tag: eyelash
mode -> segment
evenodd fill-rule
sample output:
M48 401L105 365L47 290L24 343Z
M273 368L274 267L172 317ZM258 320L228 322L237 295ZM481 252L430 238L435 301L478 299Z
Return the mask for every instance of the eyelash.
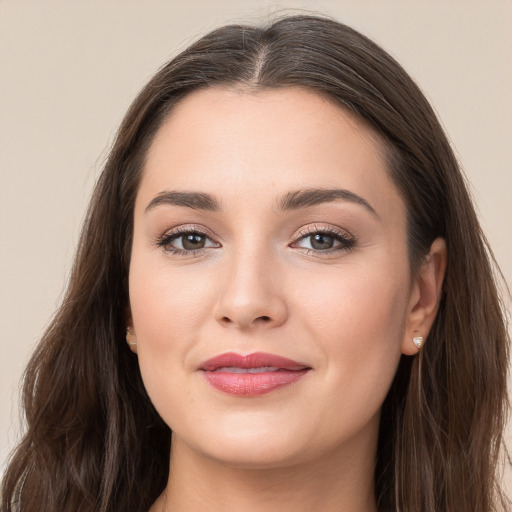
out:
M335 241L340 242L339 246L329 249L324 250L304 248L297 248L309 255L327 255L341 251L349 251L355 247L357 240L346 232L329 227L322 227L312 226L299 231L298 237L290 246L308 238L314 235L325 235L333 238ZM156 245L171 255L186 256L200 256L204 253L205 248L187 250L173 247L169 244L175 240L186 235L197 235L208 238L215 243L219 243L205 232L197 228L189 226L185 226L166 233L161 237L156 240Z
M325 235L333 238L335 241L340 242L339 246L330 249L322 250L305 248L301 248L307 255L327 255L342 251L348 251L354 248L357 240L351 235L344 231L331 227L318 227L314 225L299 231L299 237L292 243L295 244L305 239L314 235Z
M199 256L204 253L204 248L189 250L175 248L171 246L171 242L186 235L197 235L212 240L214 239L205 232L195 227L189 226L185 226L174 229L176 230L166 233L161 237L156 240L156 245L161 248L168 254L182 256Z

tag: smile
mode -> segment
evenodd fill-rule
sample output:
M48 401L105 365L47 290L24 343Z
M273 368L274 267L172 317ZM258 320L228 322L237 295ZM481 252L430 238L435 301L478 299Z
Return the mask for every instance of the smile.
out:
M246 356L234 353L225 353L204 362L199 369L208 383L216 389L225 393L246 397L262 395L296 382L312 368L292 360L271 354L261 353L253 353Z

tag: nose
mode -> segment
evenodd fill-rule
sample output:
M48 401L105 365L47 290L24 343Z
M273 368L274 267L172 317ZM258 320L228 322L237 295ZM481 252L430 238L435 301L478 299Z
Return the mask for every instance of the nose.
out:
M246 253L235 257L229 262L220 282L218 299L214 311L215 318L222 326L246 330L257 328L271 328L280 326L286 321L288 314L284 293L277 266L270 258Z

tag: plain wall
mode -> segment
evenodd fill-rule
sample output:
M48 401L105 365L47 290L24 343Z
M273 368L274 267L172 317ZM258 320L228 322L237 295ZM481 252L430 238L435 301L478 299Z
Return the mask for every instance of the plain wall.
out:
M399 60L420 85L439 114L468 177L485 230L509 284L512 280L512 58L512 3L508 1L345 1L341 0L272 2L231 0L199 1L91 1L87 2L0 0L0 455L0 473L10 450L19 438L18 388L24 365L62 297L87 200L117 126L135 94L160 65L202 33L230 21L257 21L282 8L310 9L329 14L369 35ZM512 478L509 472L505 478L512 489Z

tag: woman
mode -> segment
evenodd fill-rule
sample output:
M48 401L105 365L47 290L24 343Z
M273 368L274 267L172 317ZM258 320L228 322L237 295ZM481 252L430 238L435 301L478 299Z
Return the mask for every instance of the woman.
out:
M430 106L414 83L391 57L361 34L328 18L292 15L265 27L227 26L206 35L162 68L142 91L126 115L90 205L66 297L26 371L24 397L29 430L8 467L3 490L3 510L144 511L224 510L489 511L507 507L496 477L506 410L507 336L487 246L452 151Z

